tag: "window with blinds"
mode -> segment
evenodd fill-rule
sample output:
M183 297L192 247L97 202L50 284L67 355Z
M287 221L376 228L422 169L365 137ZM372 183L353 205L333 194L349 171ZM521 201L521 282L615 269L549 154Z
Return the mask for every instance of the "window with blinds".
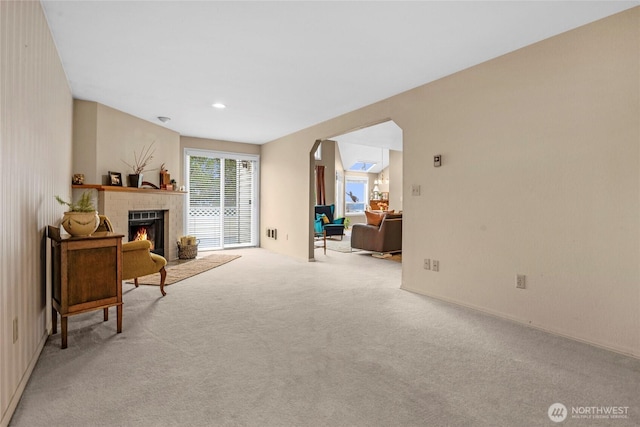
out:
M236 155L202 151L187 150L186 155L189 200L187 218L187 233L197 237L200 249L219 249L232 247L257 245L257 196L258 160L257 156Z

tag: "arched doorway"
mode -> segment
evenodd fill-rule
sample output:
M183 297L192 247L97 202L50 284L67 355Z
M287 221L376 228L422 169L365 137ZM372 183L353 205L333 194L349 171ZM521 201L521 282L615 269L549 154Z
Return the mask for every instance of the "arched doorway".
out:
M350 225L366 222L364 210L370 208L371 204L381 202L388 209L402 211L402 130L391 119L377 124L361 128L325 139L316 141L310 152L310 223L309 260L315 260L314 232L315 214L315 206L319 200L324 200L327 205L335 205L335 217L345 217ZM324 199L319 199L316 166L324 167L325 190Z

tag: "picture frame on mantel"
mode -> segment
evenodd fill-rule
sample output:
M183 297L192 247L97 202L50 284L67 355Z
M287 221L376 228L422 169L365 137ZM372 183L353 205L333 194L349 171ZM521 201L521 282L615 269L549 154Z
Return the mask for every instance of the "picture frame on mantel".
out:
M110 171L108 172L109 178L109 185L114 186L122 186L122 177L120 172L114 172Z

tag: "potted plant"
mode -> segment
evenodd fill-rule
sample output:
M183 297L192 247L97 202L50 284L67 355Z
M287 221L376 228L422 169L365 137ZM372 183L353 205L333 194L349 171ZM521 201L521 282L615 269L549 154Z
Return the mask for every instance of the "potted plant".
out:
M128 186L137 188L141 187L143 179L143 175L142 173L145 169L150 161L152 160L155 149L152 149L155 140L148 147L144 146L143 147L139 155L134 152L134 163L132 164L123 161L126 165L130 167L133 173L128 175Z
M344 224L345 228L345 229L349 229L350 224L351 220L351 218L349 217L345 217L343 224Z
M69 210L64 214L61 224L68 233L73 236L87 236L92 234L97 228L99 224L99 217L91 197L91 191L88 190L83 192L80 198L77 202L67 202L57 195L55 197L60 204L68 206Z

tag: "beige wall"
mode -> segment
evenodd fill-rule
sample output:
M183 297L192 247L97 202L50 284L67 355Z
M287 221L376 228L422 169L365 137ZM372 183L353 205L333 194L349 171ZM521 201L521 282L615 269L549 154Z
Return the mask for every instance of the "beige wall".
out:
M184 175L184 150L189 148L194 149L206 150L231 153L236 153L256 155L260 155L262 146L254 144L216 140L201 138L184 136L180 136L180 161L179 178L178 180L186 185L186 178Z
M325 166L325 204L330 205L335 204L336 184L336 168L337 142L330 140L325 140L321 142L321 160L316 160L314 164Z
M86 184L102 184L102 173L98 172L97 155L98 103L94 102L84 101L75 99L73 103L73 135L72 166L74 173L84 174Z
M403 188L403 161L402 152L393 150L389 150L389 159L388 176L386 171L384 176L389 178L388 190L389 192L389 209L392 209L396 211L403 211L403 196L402 192Z
M344 178L344 168L340 151L339 145L335 142L334 168L336 174L341 174L342 178L342 183L335 182L334 195L334 199L336 202L336 217L343 217L345 209L344 208L345 191ZM341 193L341 199L336 198L338 193ZM335 177L333 181L338 181ZM341 204L341 206L337 205Z
M53 200L56 194L66 198L70 196L71 162L72 97L40 4L32 1L13 2L1 1L0 6L0 116L0 173L1 179L0 202L2 209L0 216L0 345L0 425L7 426L47 337L51 321L48 291L48 265L42 249L48 248L48 241L44 238L46 225L58 223L64 209ZM13 343L13 322L17 319L18 326L17 342Z
M262 223L281 222L290 239L264 242L266 248L303 259L312 256L309 190L309 151L313 142L391 118L403 129L403 201L404 219L403 252L403 288L475 308L533 326L640 357L640 109L639 7L560 35L391 98L263 145ZM423 258L440 260L440 272L422 270ZM526 274L528 290L515 289L515 274ZM433 154L443 155L443 167L431 167ZM411 185L421 185L421 196L411 196Z
M125 186L127 184L126 175L133 172L125 163L134 164L134 151L138 156L144 148L152 144L155 151L147 169L143 172L144 180L159 186L159 168L163 163L174 179L180 174L181 163L180 136L177 132L92 101L74 100L73 145L73 173L84 173L86 184L105 184L109 171L121 172Z

